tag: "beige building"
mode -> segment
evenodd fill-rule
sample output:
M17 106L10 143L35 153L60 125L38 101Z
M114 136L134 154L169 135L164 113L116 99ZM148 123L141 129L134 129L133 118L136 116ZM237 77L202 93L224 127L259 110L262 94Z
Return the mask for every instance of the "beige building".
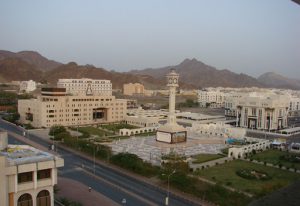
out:
M18 101L18 111L20 115L20 122L30 124L35 127L50 127L54 125L61 125L65 126L80 125L96 124L114 122L123 121L126 115L127 105L127 101L123 99L117 99L113 96L74 96L67 96L65 88L43 88L40 96L36 99L26 99Z
M145 93L144 86L142 84L138 83L131 83L127 84L124 84L123 87L123 94L126 95L130 96L135 95L144 95Z
M245 96L239 99L237 103L237 108L236 112L237 118L237 126L254 129L275 130L283 129L287 127L287 121L289 105L289 98L283 95L267 94L266 93L260 94L254 93L250 93L249 96Z
M98 95L111 96L112 94L112 84L110 80L98 80L83 78L81 79L59 79L57 85L58 88L65 88L67 93L67 94L78 95Z
M64 165L63 159L42 151L36 149L27 145L7 145L7 132L0 132L0 200L1 206L54 206L54 193L53 188L56 183L57 185L57 168Z
M199 106L202 107L219 108L224 107L225 99L225 93L222 92L218 90L199 90L198 93L198 98Z

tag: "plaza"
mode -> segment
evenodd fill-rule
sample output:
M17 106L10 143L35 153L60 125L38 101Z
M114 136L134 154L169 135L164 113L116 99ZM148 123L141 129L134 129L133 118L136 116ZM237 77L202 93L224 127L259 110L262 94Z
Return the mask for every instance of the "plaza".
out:
M155 165L160 165L161 157L170 153L170 152L174 152L179 155L190 156L202 153L209 154L216 154L220 153L222 149L226 148L225 142L223 137L213 136L208 137L204 135L196 136L188 136L187 141L185 142L173 144L168 144L156 141L155 135L151 136L144 137L136 136L132 136L131 138L112 142L107 144L112 149L113 153L119 153L124 152L131 153L136 155L145 161L150 162Z

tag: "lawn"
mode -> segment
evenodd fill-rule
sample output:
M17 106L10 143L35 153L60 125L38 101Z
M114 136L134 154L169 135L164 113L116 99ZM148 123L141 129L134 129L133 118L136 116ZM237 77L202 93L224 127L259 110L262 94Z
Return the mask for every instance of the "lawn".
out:
M225 164L219 165L206 169L195 172L198 175L208 179L219 183L223 185L227 185L234 188L238 190L245 191L251 193L255 195L264 195L284 186L286 186L292 182L300 179L300 175L292 172L286 171L279 169L240 160L235 160ZM244 169L262 171L268 174L272 178L269 180L251 180L240 177L236 173L239 169Z
M91 135L98 135L99 137L110 136L108 135L113 135L113 133L107 132L97 128L93 127L80 127L79 126L78 131L83 133L87 133Z
M251 158L259 161L270 163L278 165L280 164L283 166L290 168L298 168L296 169L300 170L300 160L295 158L296 154L290 153L284 151L276 150L267 150L260 153L258 153L252 156ZM300 157L300 154L298 154L298 157Z
M107 125L101 125L102 128L113 131L113 132L117 132L121 129L133 129L140 128L132 125L126 124L109 124Z
M192 157L196 160L193 161L194 164L197 164L213 160L225 157L219 154L199 154Z

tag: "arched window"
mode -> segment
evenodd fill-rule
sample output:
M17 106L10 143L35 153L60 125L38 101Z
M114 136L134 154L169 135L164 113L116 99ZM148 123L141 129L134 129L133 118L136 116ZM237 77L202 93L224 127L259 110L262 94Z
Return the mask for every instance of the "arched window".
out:
M43 190L38 193L36 201L38 203L35 205L40 206L51 206L51 201L50 194L48 190Z
M18 200L18 204L16 205L21 206L31 206L33 205L32 200L32 196L30 194L26 193L26 194L21 195Z

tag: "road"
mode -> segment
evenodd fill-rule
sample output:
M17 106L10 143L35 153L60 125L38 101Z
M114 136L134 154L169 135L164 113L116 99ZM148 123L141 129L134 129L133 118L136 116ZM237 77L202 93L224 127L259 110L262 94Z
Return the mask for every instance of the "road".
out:
M94 176L92 171L93 165L93 161L77 154L67 151L63 147L58 147L58 152L65 162L65 166L59 169L59 176L72 179L80 182L84 184L88 187L90 187L119 204L121 204L123 198L126 198L126 205L136 205L140 206L149 205L164 205L164 199L166 196L167 191L145 182L136 179L113 169L97 163L95 167L96 175ZM18 142L13 136L23 134L23 129L17 126L8 123L0 119L0 128L9 131L9 142L18 143ZM189 201L172 193L170 193L169 205L177 206L200 205ZM44 147L48 148L49 143L37 136L31 134L25 138L27 138ZM80 168L83 163L85 169Z

